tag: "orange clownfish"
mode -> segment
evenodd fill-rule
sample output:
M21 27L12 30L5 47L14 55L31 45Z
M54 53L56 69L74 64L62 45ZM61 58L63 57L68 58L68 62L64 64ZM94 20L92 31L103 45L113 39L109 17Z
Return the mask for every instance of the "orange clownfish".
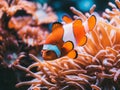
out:
M41 52L42 54L43 59L46 60L52 60L66 55L71 58L76 58L77 56L78 55L76 50L74 50L74 47L77 46L82 46L86 43L87 39L86 34L87 33L92 30L93 30L94 26L95 28L96 22L96 16L94 15L92 15L84 22L83 23L81 19L77 19L73 21L72 19L67 16L63 16L63 21L67 24L62 24L58 22L53 23L52 28L52 32L47 38L43 46L43 48Z

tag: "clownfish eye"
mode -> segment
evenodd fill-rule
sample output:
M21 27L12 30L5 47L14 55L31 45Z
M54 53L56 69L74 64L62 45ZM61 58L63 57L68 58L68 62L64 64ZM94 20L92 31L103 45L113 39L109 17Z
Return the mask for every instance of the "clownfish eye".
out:
M52 52L51 50L42 50L41 53L42 54L50 55Z
M46 54L49 55L51 54L51 51L46 51Z

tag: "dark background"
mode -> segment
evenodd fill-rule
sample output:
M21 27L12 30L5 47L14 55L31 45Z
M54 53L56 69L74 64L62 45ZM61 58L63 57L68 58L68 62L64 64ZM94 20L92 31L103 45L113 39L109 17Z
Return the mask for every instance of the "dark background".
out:
M61 21L61 17L65 14L67 14L71 16L74 14L70 11L69 7L70 9L70 6L72 6L79 10L80 11L82 11L84 13L89 11L90 7L94 4L96 5L96 7L95 11L100 13L104 11L106 8L111 8L108 6L108 2L113 2L114 4L114 0L34 0L32 1L40 2L42 4L46 3L50 6L51 6L58 16L58 20Z

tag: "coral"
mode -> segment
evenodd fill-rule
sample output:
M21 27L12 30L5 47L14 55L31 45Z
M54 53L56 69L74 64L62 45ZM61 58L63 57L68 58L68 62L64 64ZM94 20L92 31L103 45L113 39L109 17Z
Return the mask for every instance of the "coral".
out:
M8 1L4 0L1 0L0 6L1 10L0 9L1 14L0 12L0 17L5 16L2 14L6 14L6 16L8 19L7 23L6 21L4 21L8 24L8 28L10 29L14 29L17 33L18 31L18 37L22 39L24 43L28 44L30 46L36 46L41 45L40 41L41 40L41 42L45 41L42 39L47 37L47 34L45 33L49 33L47 28L44 27L44 25L54 22L58 19L57 18L56 14L55 14L50 6L47 6L47 4L42 5L34 2L32 2L25 0L11 0L13 1L9 0ZM34 43L33 45L34 41L33 43L29 42L31 39L35 40L35 45ZM31 32L35 33L33 34L27 34L29 30L30 33ZM37 35L36 38L38 38L41 39L39 40L34 38L35 35ZM35 34L37 30L38 34ZM35 30L32 29L34 28ZM43 34L40 33L42 32ZM22 35L23 34L25 35Z
M45 24L55 22L57 20L57 16L56 15L53 11L52 8L45 3L43 6L41 4L37 3L37 8L35 12L33 13L33 17L37 22L37 24Z
M0 0L0 78L1 76L0 83L0 90L15 90L17 89L13 86L22 78L18 78L24 74L19 71L15 70L15 69L13 66L14 63L17 63L17 57L23 55L23 56L26 55L26 56L30 53L35 54L33 55L39 56L42 45L45 39L49 33L48 27L48 23L49 24L57 20L57 16L56 15L53 11L51 7L46 4L42 6L41 4L37 4L38 3L27 0ZM30 59L27 62L26 60L20 61L23 63L21 64L30 65L32 61L31 62ZM43 20L41 20L41 16L44 12L44 16L45 16ZM8 78L12 78L13 79L8 79ZM8 87L5 86L7 85ZM47 22L46 20L47 18ZM40 6L41 5L41 8Z
M16 38L14 37L16 36L14 36L6 31L7 30L3 30L1 27L0 29L0 60L1 64L5 65L6 67L13 63L17 57L15 53L13 52L16 52L18 47L18 43ZM13 48L14 46L14 50Z
M11 29L14 29L22 40L24 40L22 41L30 46L37 46L42 45L45 39L49 33L47 28L43 27L45 25L43 24L48 24L56 21L57 19L57 17L55 13L53 12L51 7L46 4L43 5L43 8L41 4L31 2L23 0L19 0L16 4L15 1L11 1L15 3L14 4L12 3L11 7L8 7L7 11L6 9L6 13L10 16L12 16L9 21L8 23L8 27ZM14 6L17 7L14 11L9 12L8 9L13 10L10 8L14 8ZM31 7L32 5L32 9Z
M33 55L32 54L28 55L34 60L36 62L27 67L24 67L18 64L14 65L17 68L26 72L28 76L30 76L36 78L30 81L22 82L21 82L16 85L18 87L24 85L31 85L28 90L79 90L119 90L120 88L120 60L120 20L119 22L120 14L120 9L119 11L120 6L120 2L117 0L115 0L117 6L110 2L109 4L112 8L112 10L106 9L102 16L97 15L97 24L94 30L91 32L87 34L88 40L86 44L82 47L76 47L76 49L79 53L77 59L71 59L66 56L52 61L43 61L43 62ZM78 16L74 16L75 20L77 18L81 18L83 21L87 19L91 14L94 14L95 5L92 5L94 6L90 9L90 13L86 13L85 15L81 12L72 7L71 6L71 11L77 15ZM35 67L37 67L37 71L35 72L31 71L33 70L31 69Z
M48 35L49 34L47 25L57 20L57 17L55 13L53 12L51 7L46 4L42 6L41 4L37 4L37 3L25 0L0 0L0 42L1 46L0 51L1 49L0 58L3 59L3 58L8 62L6 63L12 64L12 63L19 55L19 53L24 52L28 53L31 52L36 52L40 51L40 47L42 47L42 43L43 45L45 39ZM45 16L43 20L39 19L42 17L37 15L39 14L42 15L44 12L44 16ZM14 60L12 62L8 60L8 56L10 60L10 58L13 58ZM39 47L38 50L34 49L32 49L37 47ZM46 18L47 20L47 21L45 20ZM1 59L2 63L4 60L2 61ZM12 48L13 50L11 50ZM13 48L14 46L14 49Z
M35 26L31 26L27 25L25 26L21 29L18 31L19 36L22 37L23 41L27 44L32 46L36 46L41 45L45 42L44 41L48 35L49 34L47 29L42 27Z

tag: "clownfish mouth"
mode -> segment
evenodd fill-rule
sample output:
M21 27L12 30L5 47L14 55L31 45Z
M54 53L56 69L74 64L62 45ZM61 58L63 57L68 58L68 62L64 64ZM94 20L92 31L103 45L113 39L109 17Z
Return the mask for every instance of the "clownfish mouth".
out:
M58 58L55 52L51 50L43 50L41 51L42 57L44 60L50 60L57 59Z

